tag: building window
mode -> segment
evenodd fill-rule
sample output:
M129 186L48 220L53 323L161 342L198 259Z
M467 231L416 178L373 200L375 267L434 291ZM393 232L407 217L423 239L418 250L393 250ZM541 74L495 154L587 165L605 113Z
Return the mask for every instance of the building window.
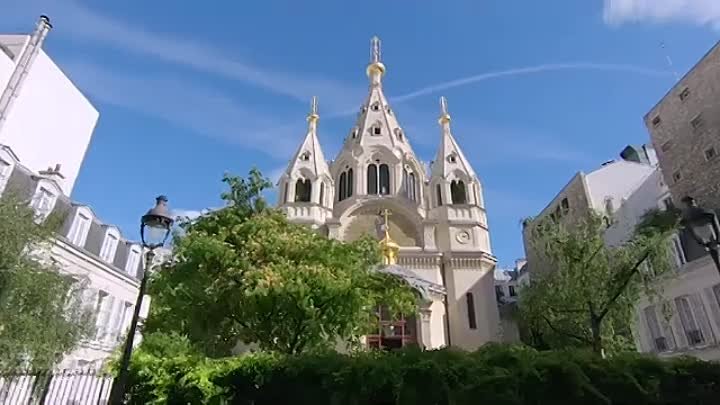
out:
M443 205L442 192L442 188L440 184L439 184L437 185L436 186L436 200L437 206L441 206Z
M652 305L645 308L643 311L648 328L650 332L651 338L654 346L654 350L658 352L665 352L670 350L674 344L672 338L672 331L669 332L670 340L666 337L657 315L656 306Z
M408 198L413 201L417 201L416 190L417 190L416 183L416 178L414 172L409 172L408 177L407 188Z
M390 194L390 179L389 168L387 164L381 164L379 167L379 189L381 195L386 195Z
M91 221L89 217L82 213L78 213L71 228L70 235L69 233L68 238L75 246L83 247L85 243Z
M568 198L563 198L561 201L561 206L562 214L566 214L568 213L570 208L569 206L569 202Z
M666 152L670 150L672 148L673 144L671 140L669 140L667 141L661 145L661 150L662 152Z
M107 262L112 262L114 258L116 250L118 244L118 240L117 236L111 234L107 234L100 253L100 257Z
M461 180L453 180L450 185L451 191L451 198L452 204L467 204L466 189L464 182Z
M402 141L403 139L403 133L401 129L400 128L396 128L394 131L398 140Z
M382 131L380 126L374 126L373 129L373 135L381 135Z
M476 318L474 302L474 298L472 293L468 292L466 295L467 312L468 318L468 324L470 329L477 329L477 322Z
M693 310L693 306L688 295L687 296L675 298L675 302L682 326L688 341L689 345L694 346L699 345L705 342L705 337L703 334L698 321Z
M659 126L661 123L661 118L658 116L656 116L652 121L652 125L655 127Z
M41 215L47 215L51 211L53 202L54 202L55 195L44 187L40 187L40 188L35 197L32 205L35 210Z
M510 285L508 288L509 288L509 295L512 297L516 297L517 295L516 291L515 286Z
M358 129L356 128L355 127L352 131L351 136L353 139L357 138L358 133Z
M681 180L682 178L682 174L680 170L678 170L674 172L672 176L673 180L674 181L676 182Z
M297 179L295 187L295 202L311 202L311 191L312 187L310 179Z
M405 317L401 315L395 315L394 317L386 307L379 307L375 315L377 320L377 329L366 336L367 346L372 349L387 350L396 350L408 345L417 344L417 325L415 317Z
M671 239L671 247L673 255L673 258L678 269L682 267L687 262L682 243L678 235L673 235Z
M664 210L669 210L673 208L674 208L674 204L672 200L672 197L668 197L664 199L663 200L662 202Z
M300 156L300 159L303 161L309 161L310 157L310 152L306 151L307 152L303 152Z
M109 322L111 306L112 306L111 298L107 292L100 290L99 289L95 308L96 320L96 340L99 340L103 338L106 332L108 322Z
M716 157L716 151L714 147L710 147L704 151L705 158L708 162L709 161Z
M496 300L500 301L503 297L504 299L504 293L501 285L495 285Z
M347 198L346 189L347 191L347 176L345 172L341 173L340 178L338 184L338 201L342 201Z
M612 216L614 212L614 206L612 197L606 197L605 202L605 210L608 216Z
M378 183L377 164L369 164L367 171L367 195L378 195Z
M320 184L319 203L320 205L325 206L325 201L324 203L325 195L324 197L325 191L325 187L324 182L321 182Z
M378 102L374 102L376 103L373 103L371 107L372 111L379 111L380 109L379 103Z
M700 113L698 115L694 117L691 121L691 125L693 129L697 131L702 129L704 125L704 120Z
M282 199L283 202L289 202L288 199L288 189L289 187L287 182L285 182L284 187Z
M353 195L354 185L354 173L352 168L351 168L346 172L348 173L347 178L347 187L346 194L348 198L352 196Z
M450 163L456 163L457 159L457 155L454 153L451 154L447 157L449 158L447 158Z
M128 257L125 270L129 274L135 276L137 275L140 258L140 252L136 250L131 249L128 254Z
M681 101L685 101L690 95L690 91L688 87L685 87L681 92L679 95L679 97Z

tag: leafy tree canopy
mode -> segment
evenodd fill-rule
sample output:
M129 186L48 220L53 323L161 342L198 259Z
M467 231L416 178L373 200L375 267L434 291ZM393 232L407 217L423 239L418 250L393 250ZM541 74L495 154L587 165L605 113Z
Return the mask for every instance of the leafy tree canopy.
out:
M147 326L147 331L174 332L186 335L199 350L212 357L228 355L238 341L257 344L260 349L285 353L293 353L333 346L340 341L348 342L364 333L372 321L374 309L379 305L387 305L397 312L408 313L414 309L415 298L410 288L398 279L373 270L380 260L377 241L366 239L351 243L343 243L320 235L307 227L289 223L282 212L268 208L261 193L271 185L257 170L252 170L246 179L226 175L223 180L230 189L221 195L226 203L225 207L183 224L183 231L174 238L174 259L154 275L150 287L153 303Z
M58 218L51 217L39 222L33 210L26 202L11 195L5 195L0 198L0 368L10 368L31 366L45 368L53 366L66 353L74 348L79 340L89 333L93 318L91 313L81 304L79 286L71 278L62 274L45 260L53 232L57 228Z
M600 216L592 215L572 226L565 226L549 219L530 222L530 238L533 249L539 256L541 267L533 269L531 284L523 288L520 300L520 312L525 327L530 330L532 343L537 346L554 348L571 347L588 347L599 353L627 349L632 344L630 328L634 306L642 293L656 296L656 279L670 269L669 238L678 227L679 217L678 212L652 210L645 215L628 240L619 245L609 245L605 239L607 225Z

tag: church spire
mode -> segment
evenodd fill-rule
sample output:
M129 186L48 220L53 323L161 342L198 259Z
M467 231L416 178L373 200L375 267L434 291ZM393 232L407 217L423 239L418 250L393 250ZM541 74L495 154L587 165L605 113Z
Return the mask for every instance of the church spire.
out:
M308 132L314 132L317 127L317 123L319 119L318 108L318 104L317 97L313 95L311 102L311 108L309 113L307 117L308 127Z
M448 129L449 131L449 123L451 119L448 110L446 97L442 96L440 98L440 104L441 114L438 121L444 129Z
M378 36L374 36L371 40L371 53L370 62L367 68L367 74L370 79L372 86L377 86L381 85L381 79L386 69L384 65L381 61L381 42Z
M440 98L440 115L438 122L441 127L441 139L436 158L432 165L431 172L432 176L436 176L442 178L446 178L453 171L458 169L466 174L471 178L476 177L474 171L453 136L450 127L451 118L448 109L447 100L444 96Z

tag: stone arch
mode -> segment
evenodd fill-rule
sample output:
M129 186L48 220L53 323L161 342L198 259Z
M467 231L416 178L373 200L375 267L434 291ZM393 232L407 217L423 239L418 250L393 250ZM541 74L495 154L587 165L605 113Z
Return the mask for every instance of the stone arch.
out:
M399 245L408 247L413 246L418 247L423 245L422 219L419 214L393 199L379 199L359 202L346 210L340 217L340 221L343 225L341 231L342 239L348 241L356 240L366 235L376 236L378 214L385 209L389 209L392 213L389 219L390 223L390 235Z

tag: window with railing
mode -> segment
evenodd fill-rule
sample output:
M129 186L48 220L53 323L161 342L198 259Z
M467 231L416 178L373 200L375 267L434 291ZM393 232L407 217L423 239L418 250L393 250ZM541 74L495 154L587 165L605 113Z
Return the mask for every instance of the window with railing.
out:
M376 311L377 328L371 333L366 336L367 344L368 348L383 350L394 350L399 349L405 346L417 343L417 327L415 318L391 314L387 307L381 306Z

